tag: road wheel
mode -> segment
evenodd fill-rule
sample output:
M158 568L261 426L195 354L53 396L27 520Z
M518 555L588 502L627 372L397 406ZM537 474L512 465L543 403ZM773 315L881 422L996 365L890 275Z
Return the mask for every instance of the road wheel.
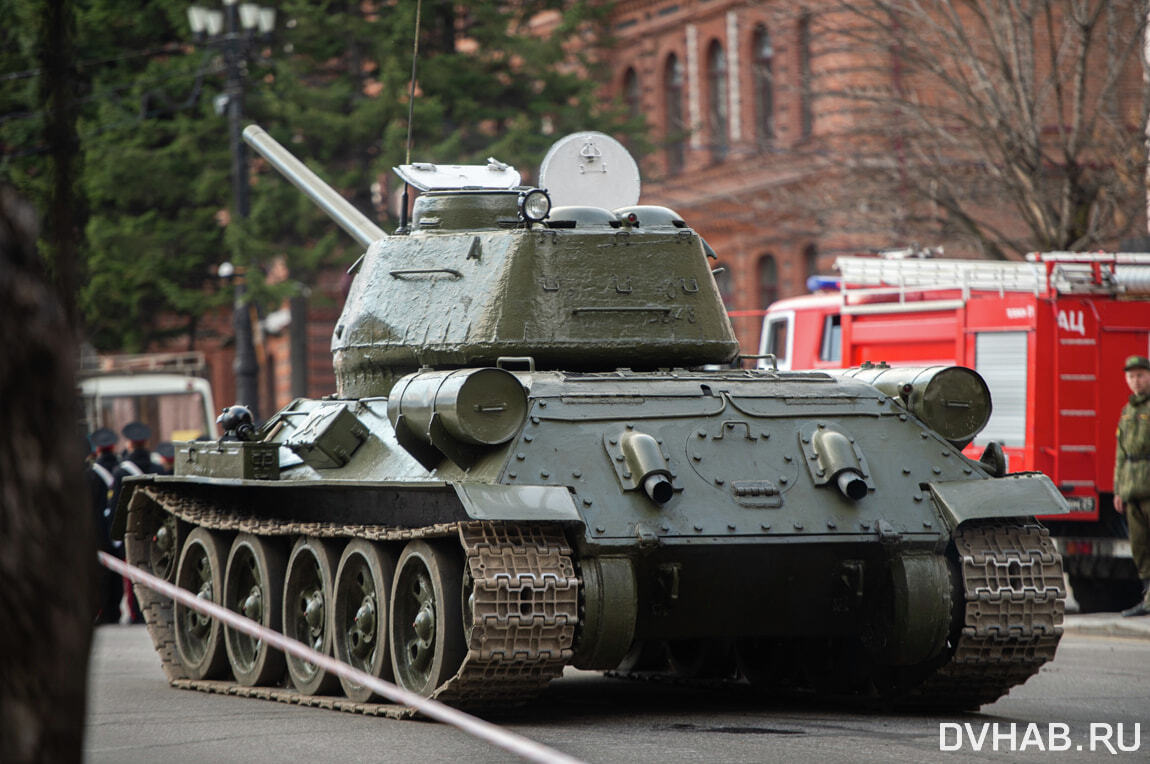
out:
M461 664L466 651L462 621L462 555L458 547L448 542L434 545L418 540L408 543L399 560L391 600L391 628L392 662L396 682L406 689L428 697L454 674Z
M149 534L148 551L150 569L153 574L168 581L172 581L175 575L182 544L187 534L187 526L171 514L155 509L151 513L154 517L154 526Z
M283 634L307 645L324 655L331 655L332 643L328 611L332 598L334 578L339 552L333 541L301 536L296 542L289 556L283 594ZM289 654L286 659L289 675L294 686L303 695L322 695L335 694L338 686L338 678L318 666Z
M281 624L282 591L285 567L284 553L277 542L241 532L233 541L225 569L224 606L247 617L266 628L274 630ZM225 626L225 642L228 659L237 682L245 686L256 686L276 683L284 672L284 654L265 642Z
M176 603L174 613L177 655L189 678L198 680L217 678L225 672L227 660L221 624L213 618ZM177 569L176 584L203 599L220 604L223 589L224 558L221 549L221 541L205 528L195 528L189 534L183 546Z
M395 560L377 545L365 540L357 539L350 542L341 556L335 581L332 630L336 658L370 675L391 681L392 673L387 637L389 600L395 569ZM357 702L368 702L374 695L371 689L340 676L340 682L347 697Z

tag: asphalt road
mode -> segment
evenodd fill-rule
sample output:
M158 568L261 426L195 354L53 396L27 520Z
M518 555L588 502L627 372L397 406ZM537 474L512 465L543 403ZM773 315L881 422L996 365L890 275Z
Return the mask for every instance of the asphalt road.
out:
M1056 659L1027 683L978 714L942 716L899 715L783 702L764 704L728 691L706 691L607 678L595 673L572 671L551 685L543 699L509 717L491 719L533 739L588 762L786 762L1080 761L1085 758L1144 762L1150 760L1150 639L1071 633L1064 637ZM98 629L93 649L85 757L88 762L175 764L182 762L504 762L510 755L446 726L428 722L388 720L256 700L211 695L168 688L143 626L111 626Z

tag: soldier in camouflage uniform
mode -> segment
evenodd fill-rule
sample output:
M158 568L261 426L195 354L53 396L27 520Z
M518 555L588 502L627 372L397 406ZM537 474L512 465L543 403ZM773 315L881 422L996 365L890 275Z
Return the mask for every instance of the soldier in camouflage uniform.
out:
M1122 411L1118 427L1114 482L1114 508L1127 516L1133 558L1143 585L1143 598L1138 604L1122 612L1123 616L1150 616L1150 359L1143 356L1129 356L1124 366L1127 383L1132 394Z

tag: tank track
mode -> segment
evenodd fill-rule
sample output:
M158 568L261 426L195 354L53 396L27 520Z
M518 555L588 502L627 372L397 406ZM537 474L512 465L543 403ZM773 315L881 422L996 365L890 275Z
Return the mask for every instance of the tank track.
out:
M964 600L962 624L950 658L898 704L915 708L976 709L1005 695L1012 687L1024 683L1054 657L1061 636L1066 593L1062 573L1062 563L1047 530L1039 525L1004 522L971 522L959 527L954 536Z
M458 536L465 554L465 570L473 584L473 619L468 639L468 652L458 672L436 690L432 697L455 706L504 706L523 703L541 691L571 661L574 635L578 620L579 588L571 550L560 530L481 522L446 523L411 529L324 523L293 523L246 516L239 508L212 503L150 485L137 491L132 500L125 540L128 563L150 569L147 514L160 508L186 523L215 530L279 536L309 535L326 538L359 538L388 542ZM258 698L359 713L400 718L414 715L414 709L387 703L356 703L345 698L302 695L289 687L245 687L229 681L190 680L183 673L176 655L172 601L141 587L136 590L150 635L171 685L206 692Z

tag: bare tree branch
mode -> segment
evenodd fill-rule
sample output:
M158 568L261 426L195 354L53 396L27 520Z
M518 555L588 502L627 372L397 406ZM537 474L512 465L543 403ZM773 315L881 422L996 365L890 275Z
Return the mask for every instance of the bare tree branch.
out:
M874 221L875 230L903 231L922 240L955 239L991 257L1017 256L1025 251L1114 247L1122 237L1144 232L1146 214L1148 89L1143 51L1149 0L832 0L817 16L819 39L827 41L820 53L826 62L851 59L815 85L819 119L835 116L834 129L818 130L809 152L841 173L840 193L817 202L855 210L863 199L883 199L887 219ZM859 77L841 76L848 66L858 66ZM862 79L879 85L860 88Z

